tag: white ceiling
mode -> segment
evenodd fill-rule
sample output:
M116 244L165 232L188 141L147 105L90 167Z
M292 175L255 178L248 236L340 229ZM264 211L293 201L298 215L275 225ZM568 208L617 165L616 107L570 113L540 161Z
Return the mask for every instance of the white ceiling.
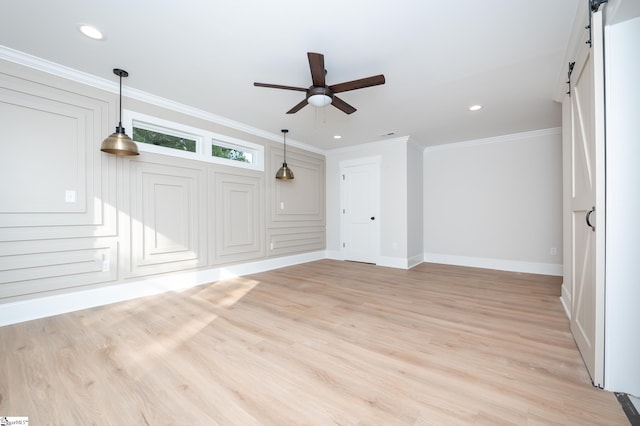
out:
M0 13L0 44L117 83L111 69L119 66L131 74L122 84L266 131L280 138L280 128L290 129L288 139L326 149L382 140L381 135L394 132L396 137L407 136L426 146L561 126L560 106L552 100L556 86L566 71L563 57L580 0L326 0L313 2L306 0L109 0L22 0L2 3ZM324 53L328 85L384 73L387 84L343 93L339 96L359 110L349 116L333 107L317 110L309 105L291 116L284 113L305 97L303 92L253 87L253 81L304 87L312 84L306 52ZM77 28L83 23L92 24L105 34L105 40L95 41L84 37ZM483 110L471 113L467 108L473 104L483 104ZM341 140L333 140L335 134L343 135Z

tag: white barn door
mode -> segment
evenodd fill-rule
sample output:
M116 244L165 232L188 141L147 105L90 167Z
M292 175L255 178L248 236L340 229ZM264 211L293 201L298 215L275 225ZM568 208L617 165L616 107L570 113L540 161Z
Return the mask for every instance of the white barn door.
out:
M592 31L592 48L585 44L578 54L571 77L571 216L572 253L571 262L573 283L572 287L571 330L595 386L603 386L604 375L604 223L604 70L602 44L602 11L593 14Z

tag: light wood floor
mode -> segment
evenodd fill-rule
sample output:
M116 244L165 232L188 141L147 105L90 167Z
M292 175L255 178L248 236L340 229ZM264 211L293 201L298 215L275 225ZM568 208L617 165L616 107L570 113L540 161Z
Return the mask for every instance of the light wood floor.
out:
M260 424L287 425L310 424L415 425L500 424L623 425L628 423L613 394L593 388L569 331L569 325L559 301L559 278L425 264L408 271L347 262L323 260L172 293L0 328L0 416L29 416L30 424L98 425L245 425Z

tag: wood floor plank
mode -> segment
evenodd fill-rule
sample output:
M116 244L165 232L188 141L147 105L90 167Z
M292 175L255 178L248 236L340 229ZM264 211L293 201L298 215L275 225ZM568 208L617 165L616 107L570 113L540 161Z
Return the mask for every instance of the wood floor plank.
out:
M628 423L613 394L593 388L569 330L569 325L559 301L559 278L424 263L408 271L356 263L322 260L189 289L0 328L0 415L29 416L32 424L266 425L330 424L353 425L436 425L497 424L624 425Z

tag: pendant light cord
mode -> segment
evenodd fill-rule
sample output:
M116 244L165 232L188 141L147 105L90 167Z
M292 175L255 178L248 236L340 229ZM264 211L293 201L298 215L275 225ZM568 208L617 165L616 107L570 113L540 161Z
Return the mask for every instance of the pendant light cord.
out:
M120 75L119 78L119 123L119 127L122 127L121 118L122 120L122 75Z
M122 126L122 121L121 123L122 115L122 75L120 72L119 77L119 122L118 127L117 129L118 133L123 133L124 135L124 129Z
M119 119L118 126L115 131L120 134L125 134L124 128L122 126L122 77L128 77L128 73L124 70L117 68L113 70L114 74L119 75Z

